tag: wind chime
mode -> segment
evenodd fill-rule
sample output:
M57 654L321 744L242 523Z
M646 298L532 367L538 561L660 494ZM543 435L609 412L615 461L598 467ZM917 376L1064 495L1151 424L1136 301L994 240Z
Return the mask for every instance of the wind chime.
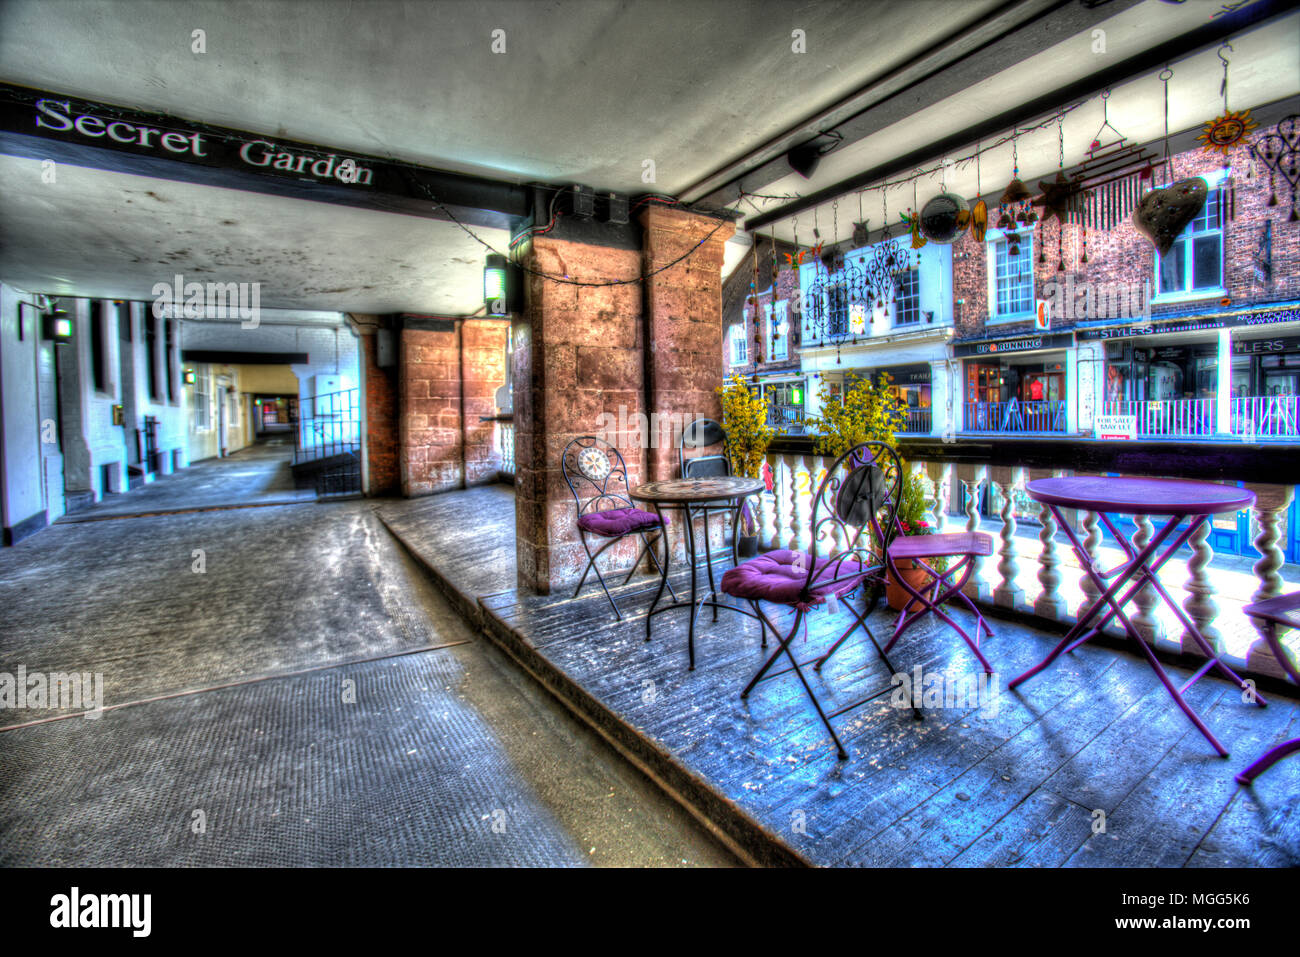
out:
M753 380L757 382L757 366L762 362L761 347L761 325L757 285L759 274L759 261L758 246L755 242L750 289L750 305L754 323L755 334L754 339L754 354L753 363L755 370Z
M1031 201L1031 193L1019 177L1018 158L1018 132L1013 132L1012 138L1013 152L1013 178L999 201L1000 215L997 226L1005 231L1009 254L1015 256L1019 254L1020 235L1016 230L1017 225L1032 226L1039 218L1033 210Z
M1098 231L1114 229L1129 218L1141 198L1143 190L1153 179L1158 154L1131 143L1108 120L1108 101L1110 90L1102 92L1103 120L1088 149L1088 159L1074 169L1070 176L1074 190L1068 210L1069 219L1081 227L1081 262L1088 262L1088 230ZM1116 138L1111 142L1103 142L1108 130Z
M1297 202L1300 191L1300 115L1291 115L1279 122L1275 132L1259 138L1252 148L1252 157L1258 159L1269 172L1270 206L1278 205L1275 181L1275 176L1281 176L1285 185L1289 185L1291 197L1291 210L1288 222L1300 221L1297 211Z

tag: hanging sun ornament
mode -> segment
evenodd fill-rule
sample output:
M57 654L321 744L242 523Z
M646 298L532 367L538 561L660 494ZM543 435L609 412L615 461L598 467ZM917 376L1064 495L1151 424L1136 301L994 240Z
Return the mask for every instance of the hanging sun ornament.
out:
M1207 122L1204 126L1204 130L1196 139L1203 141L1202 149L1208 152L1220 151L1226 160L1228 152L1235 146L1247 142L1250 133L1259 127L1250 116L1251 111L1247 109L1242 111L1226 111L1221 115Z

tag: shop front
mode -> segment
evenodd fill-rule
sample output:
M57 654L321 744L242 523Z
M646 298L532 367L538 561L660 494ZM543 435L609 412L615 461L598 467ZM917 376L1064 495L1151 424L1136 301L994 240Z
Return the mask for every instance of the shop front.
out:
M768 400L768 422L774 427L796 434L801 433L806 412L806 384L803 376L796 373L758 377L760 394Z
M1104 361L1103 414L1133 416L1140 437L1211 437L1246 436L1290 438L1297 437L1297 396L1300 392L1300 315L1292 308L1217 313L1076 330L1079 341L1100 344Z
M964 432L1065 433L1068 427L1069 357L1074 338L1072 333L1045 333L997 340L954 342L954 355L963 360L962 372L965 394Z

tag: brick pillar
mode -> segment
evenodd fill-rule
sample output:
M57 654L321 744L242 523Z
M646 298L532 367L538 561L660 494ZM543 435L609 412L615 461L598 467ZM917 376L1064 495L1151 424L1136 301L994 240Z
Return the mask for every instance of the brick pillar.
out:
M461 339L460 374L463 387L465 486L495 483L502 463L497 440L498 423L480 421L481 417L496 415L495 392L506 382L505 355L509 320L474 320L461 320Z
M678 470L677 441L682 424L699 417L721 419L720 399L715 390L722 384L722 308L721 291L724 244L733 234L735 225L677 209L650 206L639 217L644 230L643 265L646 275L678 259L701 243L684 261L647 279L645 302L649 312L650 346L646 399L649 410L676 427L658 429L649 452L649 475L656 480L675 478Z
M642 410L641 291L639 282L612 286L574 286L526 274L526 313L515 320L513 372L516 445L517 564L519 585L542 593L575 583L587 560L577 536L575 503L559 467L563 448L575 437L606 432L614 435L628 467L630 484L637 485L644 473L639 428L619 430ZM597 246L540 236L530 242L522 262L532 270L589 282L636 279L641 273L641 256L638 250ZM602 567L631 564L639 542L633 538L610 549L601 557Z
M409 497L462 488L462 454L461 389L459 363L459 330L454 323L451 330L403 329L401 333L399 391L401 401L399 423L401 492Z
M368 484L364 492L369 495L395 495L400 491L398 389L396 368L382 368L378 366L376 336L383 327L382 320L372 315L352 314L347 317L361 344L361 365L365 392L366 444L369 467Z

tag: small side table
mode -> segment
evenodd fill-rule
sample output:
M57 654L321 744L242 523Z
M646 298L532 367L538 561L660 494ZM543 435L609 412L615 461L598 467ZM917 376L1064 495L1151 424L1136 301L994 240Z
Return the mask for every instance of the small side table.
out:
M646 641L650 640L654 615L678 608L692 608L688 628L689 669L693 671L695 660L694 641L695 621L701 607L723 608L749 615L748 611L718 602L711 563L708 568L710 587L709 601L697 601L697 566L698 560L693 523L690 519L690 508L706 503L733 502L732 520L733 536L737 534L740 509L744 499L764 491L765 484L761 479L728 476L693 479L678 479L645 483L631 490L629 494L633 500L648 503L662 520L664 508L676 508L683 511L688 555L691 574L691 596L689 602L677 601L658 606L668 581L672 548L664 535L664 560L661 566L661 582L647 614Z
M1214 668L1243 690L1249 690L1243 680L1218 658L1217 653L1182 608L1174 602L1156 575L1160 569L1212 515L1248 508L1255 504L1255 494L1249 490L1213 483L1129 477L1097 477L1075 476L1030 481L1025 490L1032 499L1047 505L1070 540L1084 574L1092 581L1101 594L1045 659L1010 682L1009 690L1043 670L1064 652L1082 645L1118 616L1175 702L1223 758L1228 752L1183 697L1184 692ZM1149 645L1145 642L1123 609L1148 584L1161 596L1208 659L1181 688L1176 688ZM1124 551L1128 559L1106 572L1097 568L1071 526L1059 512L1064 509L1096 512ZM1138 549L1114 526L1109 514L1170 516L1144 547ZM1183 519L1190 519L1186 530L1174 535ZM1255 702L1262 707L1266 702L1252 690ZM1171 537L1174 541L1161 551Z

